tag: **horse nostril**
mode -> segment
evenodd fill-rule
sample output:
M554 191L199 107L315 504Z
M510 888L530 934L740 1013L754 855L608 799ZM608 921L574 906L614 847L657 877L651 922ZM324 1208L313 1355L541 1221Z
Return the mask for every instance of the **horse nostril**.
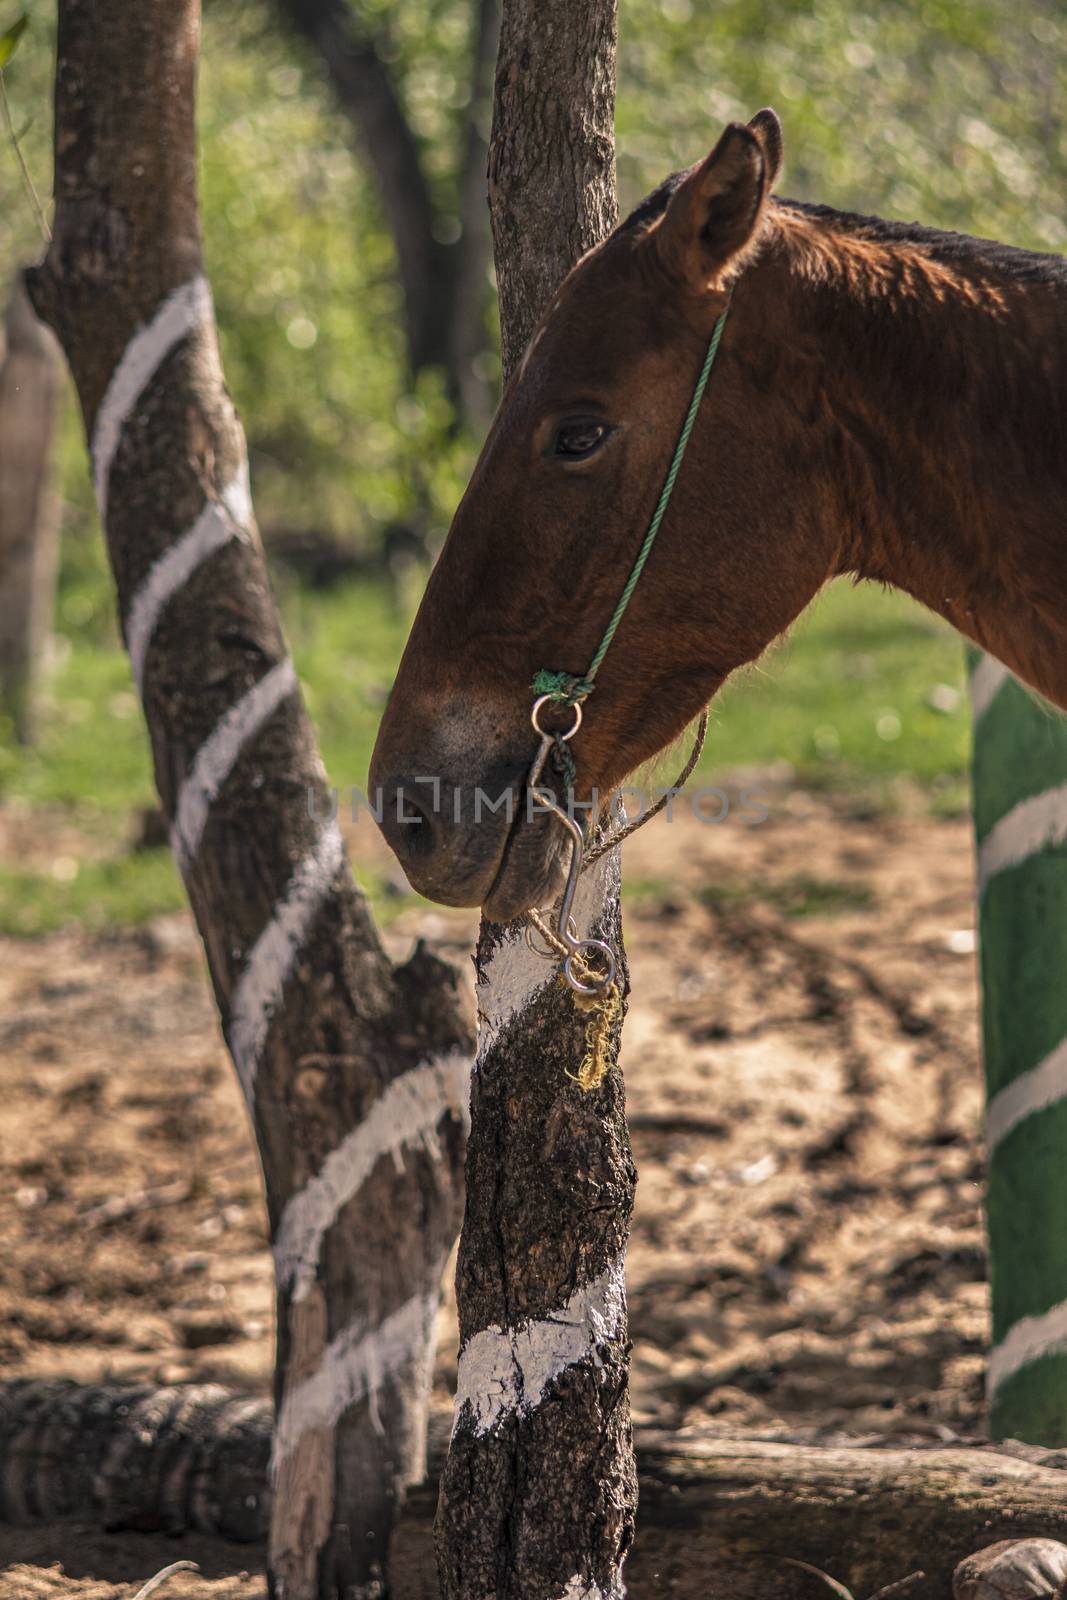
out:
M383 788L383 812L380 826L388 842L399 857L412 859L427 856L433 851L436 842L437 822L427 797L416 795L410 786L397 782Z
M458 775L454 769L445 777L418 776L426 768L412 767L407 774L379 782L379 768L372 765L370 782L376 801L374 812L379 827L414 890L446 905L475 907L483 903L501 867L515 821L523 771L501 764L488 772Z

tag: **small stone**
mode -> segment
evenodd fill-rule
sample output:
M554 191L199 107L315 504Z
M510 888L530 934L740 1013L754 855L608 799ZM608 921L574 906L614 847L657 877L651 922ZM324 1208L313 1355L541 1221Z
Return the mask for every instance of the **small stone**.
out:
M1053 1600L1067 1594L1067 1545L1053 1539L1037 1537L1028 1539L999 1541L966 1558L956 1566L953 1581L953 1600L1043 1600Z

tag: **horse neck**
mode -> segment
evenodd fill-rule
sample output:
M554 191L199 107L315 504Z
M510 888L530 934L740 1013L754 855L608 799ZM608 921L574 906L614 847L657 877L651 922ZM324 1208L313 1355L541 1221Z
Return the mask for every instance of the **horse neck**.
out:
M912 594L1061 706L1067 707L1067 347L1067 281L1013 278L990 265L939 259L912 246L820 237L818 251L787 241L789 311L799 338L817 343L821 413L829 419L841 468L836 477L841 544L840 571L890 583Z

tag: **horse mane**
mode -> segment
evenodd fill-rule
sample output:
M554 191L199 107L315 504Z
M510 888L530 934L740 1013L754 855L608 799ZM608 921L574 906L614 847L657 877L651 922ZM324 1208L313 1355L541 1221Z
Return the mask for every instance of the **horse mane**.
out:
M620 235L656 221L665 211L670 199L686 174L683 170L669 175L662 183L640 202L638 206L618 225L615 232Z
M916 222L903 222L839 211L827 206L776 197L778 207L854 237L885 245L908 244L921 247L934 259L948 263L973 264L1019 282L1037 282L1067 284L1067 260L1058 255L1033 251L962 233L939 229Z
M1055 254L1032 251L967 234L930 227L918 222L905 222L838 210L829 206L775 196L774 203L779 210L797 215L835 231L870 242L891 246L899 244L918 246L938 261L962 265L970 264L1018 282L1067 285L1067 259ZM616 231L621 235L652 223L661 216L686 173L678 171L667 178L632 210Z

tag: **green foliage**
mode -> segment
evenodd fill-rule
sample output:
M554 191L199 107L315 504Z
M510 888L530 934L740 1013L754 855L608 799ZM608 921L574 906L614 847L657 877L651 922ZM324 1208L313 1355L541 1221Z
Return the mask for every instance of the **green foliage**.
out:
M0 37L0 72L8 65L28 24L28 17L23 13Z
M209 0L205 13L200 110L204 230L229 379L247 422L261 525L321 528L373 548L383 526L430 499L436 534L442 533L471 465L473 443L454 437L449 405L431 378L409 395L392 246L376 195L316 57L280 27L270 0ZM1067 224L1060 201L1067 175L1067 141L1059 87L1067 74L1067 16L1050 0L1019 8L1003 0L890 0L875 7L840 0L621 0L619 182L627 206L670 171L705 154L726 120L773 103L786 124L785 191L859 210L911 217L1053 250L1067 242ZM457 169L466 104L473 0L350 0L395 74L449 238L458 226ZM51 170L49 84L54 31L52 4L34 0L27 10L33 24L7 78L28 164L42 193ZM40 253L35 223L13 160L0 160L0 261L13 263ZM84 479L84 456L72 433L63 457L65 493Z
M55 33L54 6L45 0L30 0L16 8L0 0L0 68L19 146L39 194L49 194L52 168L51 137L51 64ZM41 232L31 199L25 191L18 158L10 132L0 137L0 300L6 298L7 286L15 266L37 259L41 252Z
M445 528L473 461L474 442L457 435L442 387L430 374L409 392L393 248L377 197L316 58L280 27L270 0L207 0L203 41L200 116L204 232L229 381L247 424L260 525L321 529L373 550L385 526L428 504L437 535ZM1067 165L1061 86L1067 76L1067 14L1052 0L1021 7L999 0L621 0L619 178L624 206L710 148L725 121L774 104L786 126L785 192L854 209L912 218L1053 250L1067 243L1062 201ZM894 803L902 773L941 808L962 803L968 739L958 640L903 598L835 584L769 661L731 685L716 706L703 773L788 762L801 782L856 788L878 805ZM44 928L62 914L136 916L138 904L175 904L176 882L152 857L125 855L132 809L152 803L146 740L115 630L112 589L96 527L79 416L69 401L60 433L64 540L57 623L61 649L37 752L14 751L0 737L0 802L70 817L92 838L101 863L71 882L28 888L29 865L0 882L0 925L15 927L8 900L29 897L21 928ZM381 705L407 628L380 589L353 583L322 596L287 587L282 604L334 784L361 784ZM349 0L394 72L448 238L458 226L457 170L468 84L472 0ZM30 24L4 75L23 152L39 191L49 190L54 0L0 3L0 38L10 39L24 9ZM4 276L41 252L37 225L12 151L0 156L0 259Z
M452 411L434 375L426 374L413 394L406 373L400 296L393 270L393 253L375 192L355 155L349 123L335 107L319 68L284 31L268 25L274 15L265 2L254 6L227 4L210 7L205 24L201 97L201 176L207 261L216 301L228 381L247 420L253 479L261 525L319 529L373 548L384 525L415 515L428 497L440 537L472 463L471 442L454 438ZM417 103L427 118L427 140L441 127L428 91Z
M927 222L1035 248L1061 250L1067 241L1067 223L1061 203L1067 156L1062 90L1067 59L1067 16L1055 0L1017 6L1005 0L881 0L877 6L846 0L643 0L622 3L619 118L620 180L626 199L637 198L655 179L706 154L729 118L746 118L762 104L774 105L783 120L787 150L783 192L853 210Z

